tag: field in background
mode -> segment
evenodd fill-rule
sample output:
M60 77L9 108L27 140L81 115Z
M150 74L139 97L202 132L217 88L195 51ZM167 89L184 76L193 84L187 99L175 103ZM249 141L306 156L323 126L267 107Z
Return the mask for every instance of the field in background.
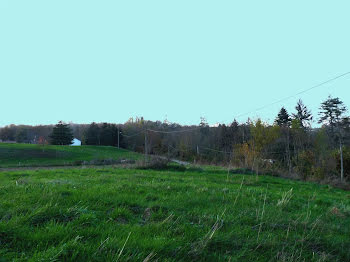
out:
M160 171L133 169L87 168L6 172L0 172L0 258L5 261L272 261L350 261L350 200L348 192L326 186L263 176L228 174L224 171L212 168L203 170L195 168L178 171L174 168ZM74 153L80 148L68 148Z
M74 165L80 165L84 163L89 164L101 163L105 159L109 164L122 159L127 160L138 160L142 155L122 149L118 149L114 147L102 146L62 146L44 145L46 146L30 144L8 144L0 143L0 167L42 166Z

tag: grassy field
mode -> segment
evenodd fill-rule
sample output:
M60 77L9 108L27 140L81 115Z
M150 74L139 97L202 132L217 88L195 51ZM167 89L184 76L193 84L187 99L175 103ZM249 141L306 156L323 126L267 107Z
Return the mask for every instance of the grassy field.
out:
M264 176L228 174L222 170L172 169L160 171L133 169L114 169L101 167L27 171L8 171L0 173L0 261L291 261L350 261L350 198L348 192L325 186Z
M28 144L8 144L0 143L0 167L42 166L74 165L79 165L84 162L91 163L103 160L118 160L122 159L135 160L141 158L140 154L135 153L121 149L118 149L114 147L100 146L57 146L47 145L47 146Z

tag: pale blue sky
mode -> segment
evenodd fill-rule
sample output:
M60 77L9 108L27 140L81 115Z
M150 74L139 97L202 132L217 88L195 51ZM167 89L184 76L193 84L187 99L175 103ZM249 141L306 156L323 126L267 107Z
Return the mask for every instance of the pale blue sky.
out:
M229 123L236 116L295 93L350 70L350 66L349 1L290 0L242 1L208 1L202 0L150 1L63 0L57 1L39 0L0 0L0 126L11 124L43 124L54 123L59 120L87 123L92 121L125 122L130 116L142 116L151 120L163 120L167 117L169 121L185 124L198 124L201 116L205 116L210 124L221 122ZM315 114L320 103L330 94L339 97L350 107L350 75L301 96ZM259 116L266 120L273 120L282 104L291 112L298 98L294 98L251 115L252 119ZM245 121L247 116L237 120Z

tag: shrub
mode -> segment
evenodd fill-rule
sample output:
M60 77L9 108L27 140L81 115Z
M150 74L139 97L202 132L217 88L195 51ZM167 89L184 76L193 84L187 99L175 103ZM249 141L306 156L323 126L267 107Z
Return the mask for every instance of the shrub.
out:
M135 162L135 160L121 159L94 159L89 161L84 161L83 160L82 165L109 165L126 164L134 164ZM79 163L78 161L77 163Z
M169 160L166 158L154 157L150 157L150 158L145 161L145 160L142 161L137 164L137 168L142 169L156 169L160 170L163 169L167 169L169 164Z
M315 165L315 156L313 152L309 150L308 151L304 151L299 154L297 160L295 161L296 163L296 168L298 172L302 179L306 180L308 177L312 176L313 172L313 169Z
M253 170L248 168L237 168L235 169L231 169L230 172L232 174L249 174L253 175L257 173Z

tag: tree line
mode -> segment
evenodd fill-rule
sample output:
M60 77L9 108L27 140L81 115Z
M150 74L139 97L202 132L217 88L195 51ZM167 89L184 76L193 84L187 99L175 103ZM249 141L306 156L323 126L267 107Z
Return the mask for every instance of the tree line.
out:
M235 120L229 125L221 124L217 126L209 126L205 119L201 118L200 125L184 126L166 121L149 121L142 118L130 118L125 124L95 123L81 125L60 123L55 126L19 126L11 125L0 129L0 138L4 141L14 141L28 143L70 144L73 137L80 139L85 145L118 146L130 150L147 154L162 155L189 161L217 164L224 164L234 167L246 168L258 173L267 172L281 174L297 175L305 179L330 179L337 177L342 180L350 178L350 123L346 107L339 98L328 97L320 106L318 114L314 115L300 99L296 105L294 112L290 113L283 107L279 111L274 122L269 124L259 119L253 121L249 119L243 123L239 123ZM321 125L317 128L312 128L311 123L316 120ZM65 131L68 141L58 142Z

